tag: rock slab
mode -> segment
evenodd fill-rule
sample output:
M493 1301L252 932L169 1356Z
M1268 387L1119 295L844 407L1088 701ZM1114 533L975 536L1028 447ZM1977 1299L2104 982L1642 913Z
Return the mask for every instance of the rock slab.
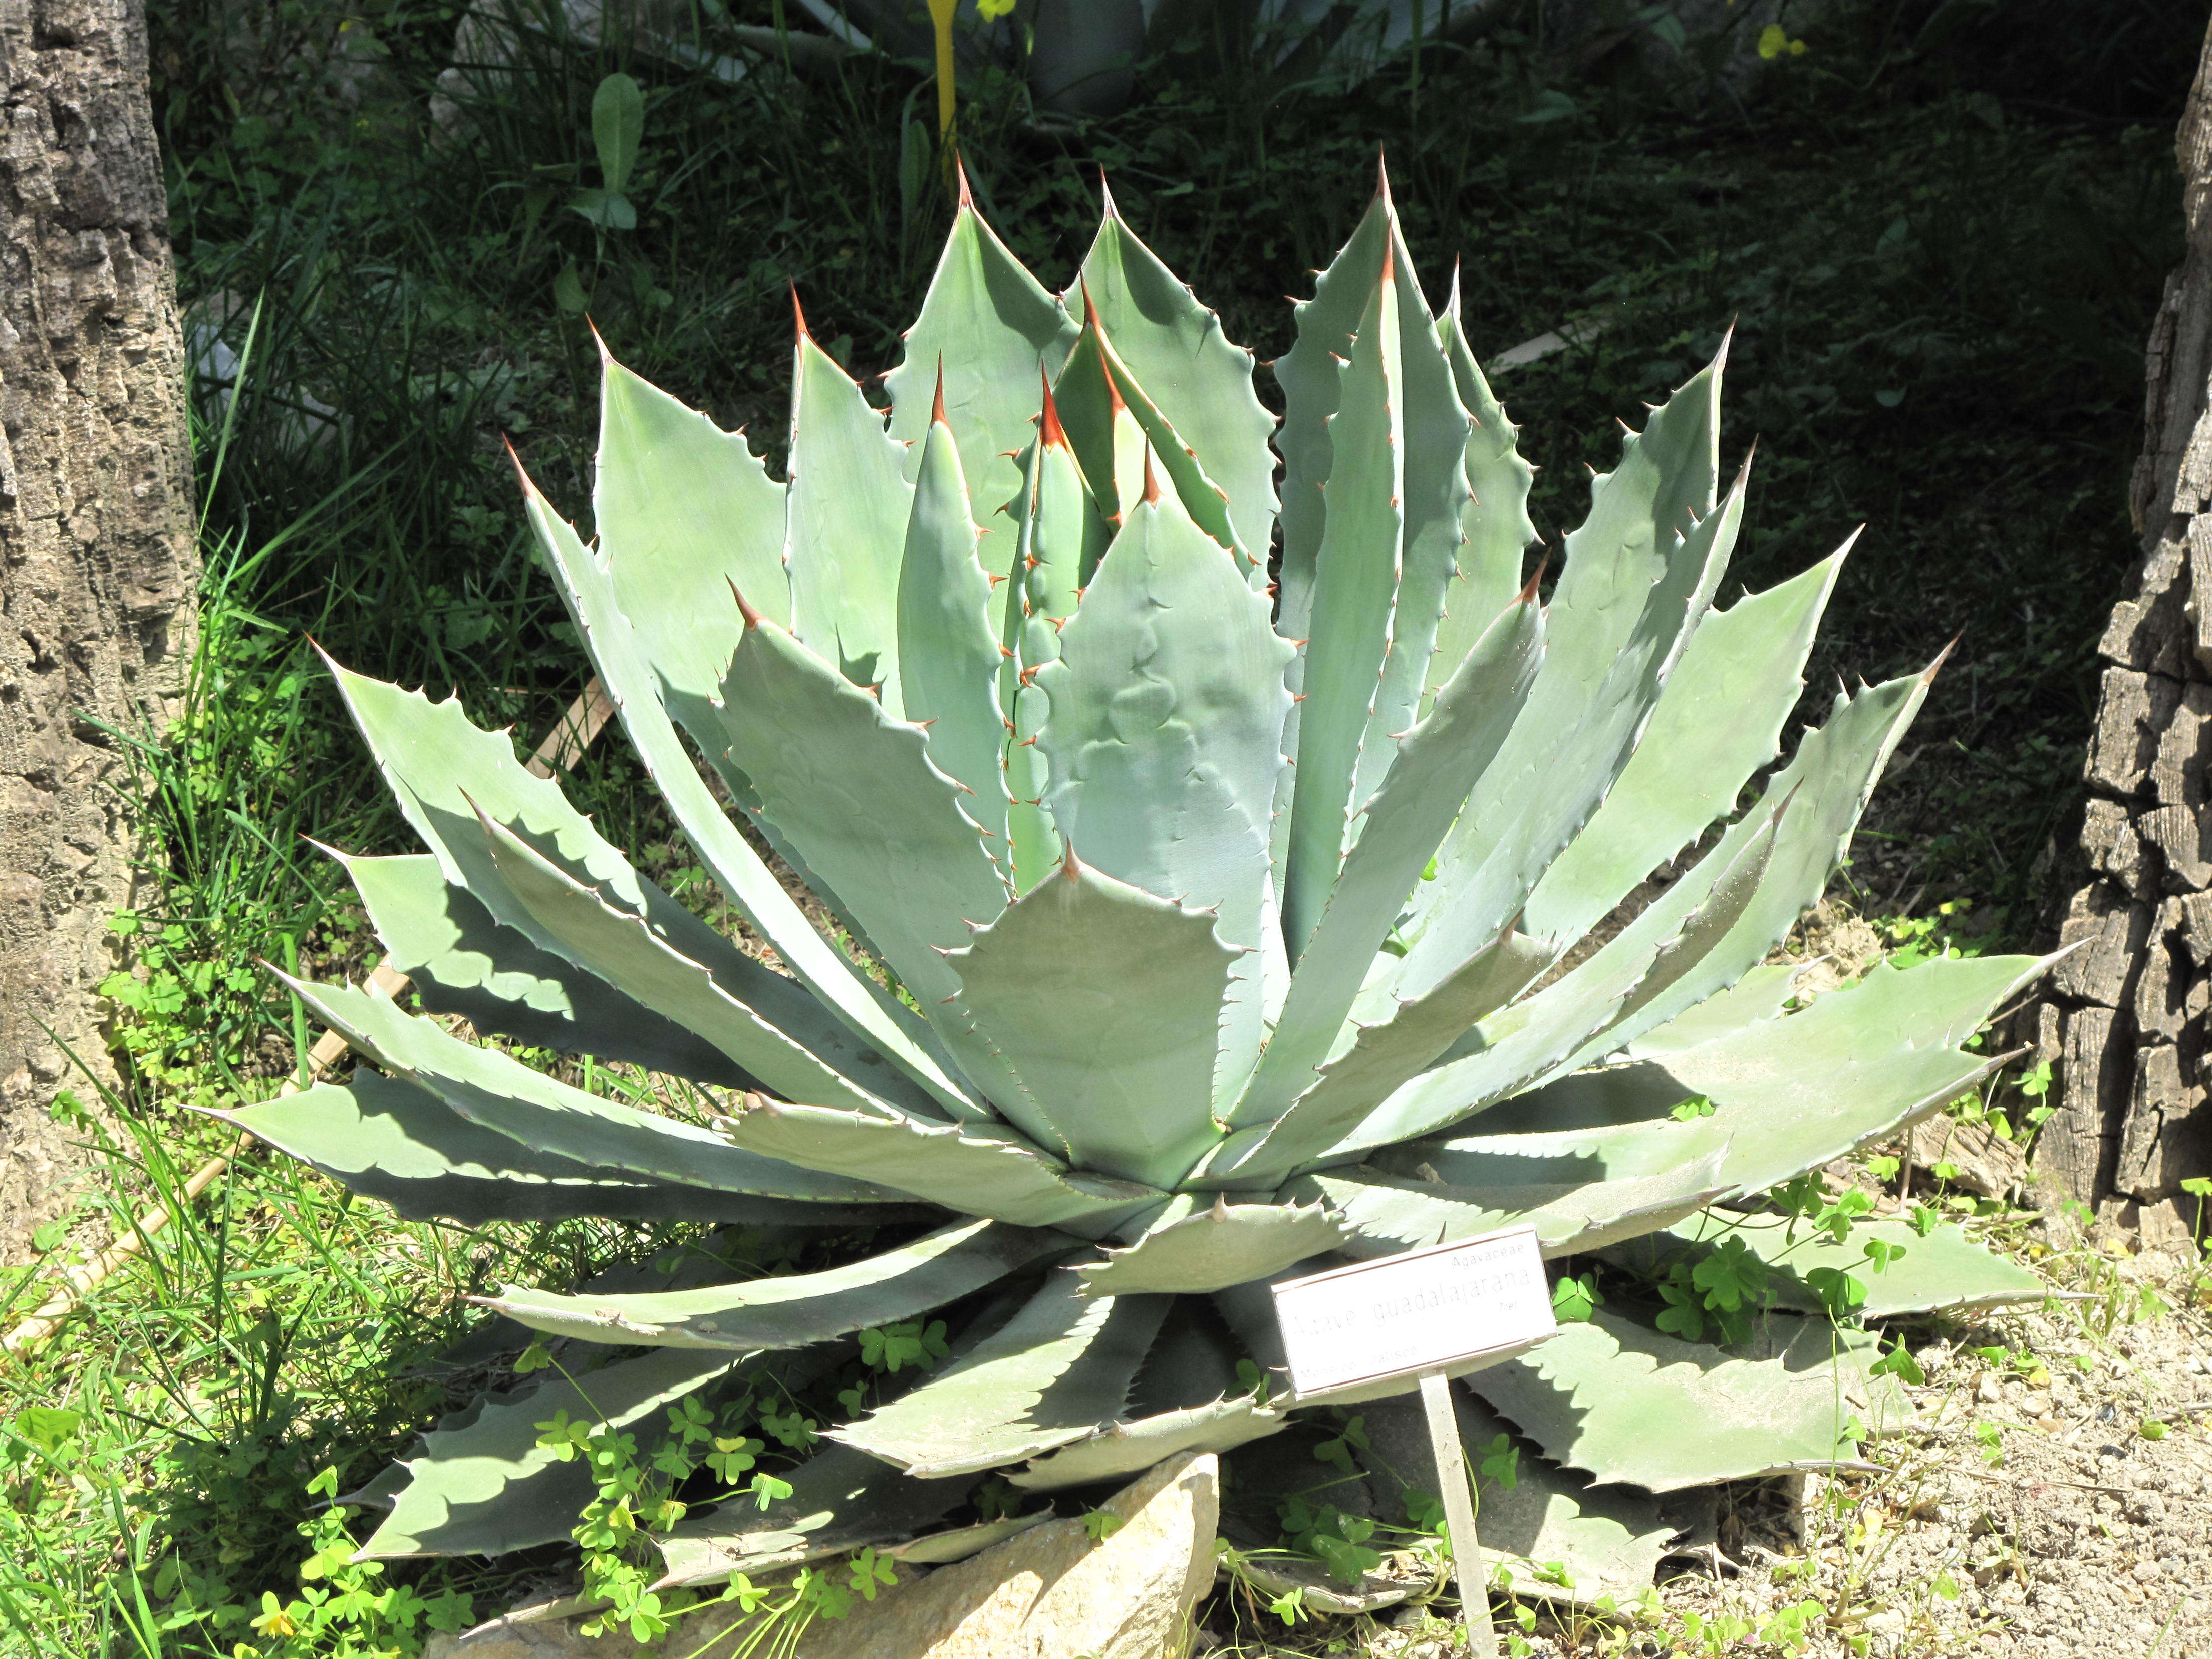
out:
M964 1561L922 1574L902 1565L899 1581L838 1622L817 1621L802 1634L791 1659L1179 1659L1188 1650L1194 1606L1213 1579L1219 1486L1218 1459L1212 1454L1186 1454L1160 1464L1099 1507L1119 1524L1097 1540L1084 1517L1048 1522ZM506 1626L462 1639L433 1638L423 1659L585 1659L656 1653L688 1654L744 1621L726 1603L684 1620L654 1647L641 1650L623 1633L586 1638L567 1620Z
M838 1624L817 1624L800 1640L796 1659L1170 1659L1188 1650L1192 1608L1212 1580L1218 1509L1218 1464L1213 1454L1188 1454L1163 1463L1100 1506L1122 1523L1097 1543L1081 1518L1048 1522L979 1555L884 1593Z

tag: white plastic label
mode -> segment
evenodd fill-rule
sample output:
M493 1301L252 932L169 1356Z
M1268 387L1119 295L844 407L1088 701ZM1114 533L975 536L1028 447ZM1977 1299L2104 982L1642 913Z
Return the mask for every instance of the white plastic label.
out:
M1472 1362L1507 1358L1556 1334L1549 1289L1535 1231L1524 1225L1474 1238L1416 1250L1275 1285L1273 1291L1294 1391L1303 1397L1399 1376L1480 1369Z

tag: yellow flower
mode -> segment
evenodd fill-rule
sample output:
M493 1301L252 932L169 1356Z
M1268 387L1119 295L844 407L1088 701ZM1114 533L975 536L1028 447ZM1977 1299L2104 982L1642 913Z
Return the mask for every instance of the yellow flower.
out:
M1786 52L1793 56L1802 55L1808 49L1803 40L1792 40L1783 27L1777 23L1769 23L1762 30L1756 47L1761 59L1771 60Z
M289 1638L298 1633L299 1626L287 1608L279 1603L275 1593L264 1591L262 1599L263 1612L251 1621L251 1627L265 1638Z

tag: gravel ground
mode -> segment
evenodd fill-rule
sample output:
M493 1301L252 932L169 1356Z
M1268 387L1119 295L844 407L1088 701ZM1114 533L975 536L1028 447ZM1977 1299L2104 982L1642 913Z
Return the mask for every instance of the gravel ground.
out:
M2178 1304L2186 1283L2173 1262L2113 1262L2106 1296L1987 1322L1922 1350L1926 1384L1910 1389L1920 1421L1875 1451L1883 1474L1808 1482L1797 1513L1773 1516L1754 1501L1742 1524L1720 1527L1721 1572L1678 1577L1661 1589L1668 1609L1763 1619L1809 1595L1844 1616L1822 1618L1805 1652L1899 1656L1958 1653L2212 1659L2212 1328L2201 1312L2185 1307L2129 1323L2146 1284ZM2099 1329L2112 1291L2124 1304L2108 1337ZM1979 1349L2019 1355L1993 1364Z
M2037 1262L2055 1291L2044 1307L1907 1333L1927 1379L1909 1389L1917 1419L1869 1446L1876 1470L1715 1488L1668 1510L1683 1528L1650 1603L1613 1620L1540 1614L1524 1639L1534 1656L1806 1655L1808 1659L1922 1659L1922 1656L2002 1655L2029 1659L2212 1659L2212 1278L2179 1256L2132 1256L2117 1238L2083 1239L2055 1216L2008 1230L2010 1246ZM1338 1620L1293 1632L1212 1622L1212 1656L1354 1654L1377 1659L1438 1659L1463 1651L1455 1628L1420 1608L1398 1608L1368 1620ZM1787 1629L1790 1608L1806 1608L1801 1627Z

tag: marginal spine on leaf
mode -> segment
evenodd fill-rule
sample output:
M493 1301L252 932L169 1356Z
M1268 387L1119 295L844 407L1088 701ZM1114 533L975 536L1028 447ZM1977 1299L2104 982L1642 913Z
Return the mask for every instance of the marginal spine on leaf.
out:
M1058 412L1049 374L1041 367L1040 373L1042 387L1042 402L1040 422L1040 442L1047 448L1067 448L1067 441Z

